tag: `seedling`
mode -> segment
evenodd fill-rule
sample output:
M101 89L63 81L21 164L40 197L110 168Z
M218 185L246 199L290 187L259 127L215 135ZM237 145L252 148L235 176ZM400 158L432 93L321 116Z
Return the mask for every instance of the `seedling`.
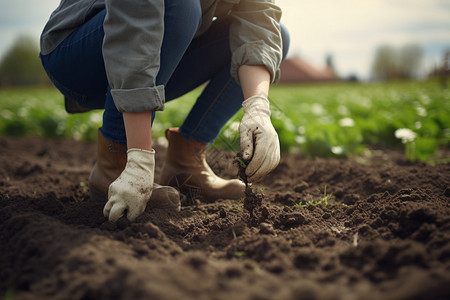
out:
M318 200L305 201L301 201L297 204L295 205L302 207L302 206L315 205L313 206L322 204L326 206L327 204L328 206L328 201L334 198L335 197L331 194L327 195L326 190L326 184L324 188L324 193L322 197Z
M240 167L245 169L247 166L247 165L241 157L237 156L236 155L235 160L239 165Z
M88 189L88 187L86 183L84 182L80 182L80 184L79 184L82 189L83 193L87 193Z
M228 255L240 258L245 256L246 255L245 251L231 250L227 251Z

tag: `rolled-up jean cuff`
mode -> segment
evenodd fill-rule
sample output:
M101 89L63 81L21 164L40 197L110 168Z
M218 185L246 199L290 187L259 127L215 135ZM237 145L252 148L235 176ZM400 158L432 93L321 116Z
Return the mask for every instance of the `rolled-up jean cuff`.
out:
M123 112L133 112L156 111L160 111L164 110L165 97L163 84L155 87L142 88L130 89L111 89L111 94L115 105L118 111Z

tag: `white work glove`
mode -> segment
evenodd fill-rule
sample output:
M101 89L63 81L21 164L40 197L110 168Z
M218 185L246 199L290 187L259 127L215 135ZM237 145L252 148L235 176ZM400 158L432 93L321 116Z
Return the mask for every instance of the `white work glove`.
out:
M280 147L277 133L272 124L270 118L271 113L270 110L269 101L264 96L254 96L249 98L242 103L244 114L239 126L240 142L243 160L250 161L247 165L246 172L248 182L256 182L260 180L274 169L278 165L280 158Z
M127 210L127 216L128 220L133 221L141 214L143 213L151 196L154 182L155 154L154 150L151 151L133 148L127 151L127 161L126 166L119 177L109 186L108 197L108 201L105 206L103 212L104 216L109 218L110 221L117 221Z

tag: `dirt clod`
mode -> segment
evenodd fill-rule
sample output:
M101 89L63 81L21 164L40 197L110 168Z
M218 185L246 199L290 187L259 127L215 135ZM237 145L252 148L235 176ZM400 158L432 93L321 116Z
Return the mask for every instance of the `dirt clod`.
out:
M246 174L246 168L249 162L249 161L242 159L242 152L237 152L235 161L238 167L238 172L237 176L244 182L246 187L245 189L244 204L244 208L249 212L251 217L254 218L256 217L255 213L255 209L260 208L262 204L262 200L264 199L264 195L261 193L255 193L253 190L252 185L248 182Z
M263 222L259 224L259 227L260 233L265 234L274 234L275 232L272 224L267 223Z

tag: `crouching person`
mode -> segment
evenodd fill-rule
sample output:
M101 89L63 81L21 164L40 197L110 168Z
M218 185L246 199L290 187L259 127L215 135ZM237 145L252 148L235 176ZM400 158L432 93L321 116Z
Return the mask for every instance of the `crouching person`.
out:
M271 123L268 96L269 86L279 79L279 66L288 49L289 37L285 28L280 25L281 9L270 0L239 0L233 1L213 0L137 0L133 1L111 0L91 0L63 1L50 17L41 36L41 58L43 66L52 81L65 97L66 110L71 113L88 111L92 109L104 109L102 126L98 134L97 160L90 175L89 184L91 197L105 201L104 215L113 222L125 215L131 222L141 215L147 206L175 210L180 210L180 191L187 194L193 186L201 196L210 200L221 198L236 199L243 197L244 184L237 179L227 180L216 175L206 163L205 147L212 143L228 120L243 106L244 112L239 128L243 157L249 161L246 172L250 182L259 181L277 166L280 156L278 136ZM206 86L180 127L167 129L166 134L169 144L159 184L155 183L155 152L152 146L152 123L156 112L164 110L164 104L189 92L207 82Z

